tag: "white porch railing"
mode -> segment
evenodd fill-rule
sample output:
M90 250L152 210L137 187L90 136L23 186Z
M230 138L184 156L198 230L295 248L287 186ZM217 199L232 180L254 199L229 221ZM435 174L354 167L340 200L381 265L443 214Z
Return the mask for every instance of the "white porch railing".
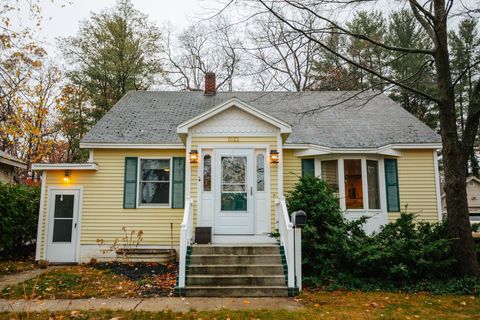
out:
M294 258L294 231L292 223L291 224L284 197L281 197L275 201L275 206L276 216L279 220L279 224L278 227L280 235L280 242L284 249L287 265L287 284L289 288L295 288Z
M188 246L192 244L193 238L193 225L194 221L193 212L193 201L187 198L185 203L184 214L182 222L180 226L180 242L179 265L179 279L178 288L185 288L186 268L186 262L187 250Z

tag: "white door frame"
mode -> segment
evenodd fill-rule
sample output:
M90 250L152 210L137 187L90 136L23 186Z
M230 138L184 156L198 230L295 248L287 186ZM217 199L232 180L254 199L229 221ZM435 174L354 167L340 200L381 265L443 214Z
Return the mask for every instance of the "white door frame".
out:
M77 201L78 205L77 214L77 223L75 243L75 261L71 262L80 262L80 247L81 225L82 218L83 196L83 186L49 186L48 190L46 214L45 224L44 247L44 251L43 255L46 260L50 259L49 258L49 252L48 254L49 246L50 232L54 231L53 230L53 226L51 224L52 219L51 212L53 208L55 199L53 195L55 191L78 191L78 197Z
M213 182L214 202L213 229L213 235L229 235L231 234L223 233L219 234L216 228L218 224L219 215L221 214L221 179L222 175L221 159L222 155L230 154L233 156L246 157L247 163L245 175L246 182L245 183L247 198L247 208L246 212L249 232L239 233L232 232L231 235L240 235L244 234L249 235L254 235L256 231L255 211L253 187L254 187L254 160L255 148L244 147L246 148L215 148L213 153L215 154L214 166L211 171L215 171L216 178Z

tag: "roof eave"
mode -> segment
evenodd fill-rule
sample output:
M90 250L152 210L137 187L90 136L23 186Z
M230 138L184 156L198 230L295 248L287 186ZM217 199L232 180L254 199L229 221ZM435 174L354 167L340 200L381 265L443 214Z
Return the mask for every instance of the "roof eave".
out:
M11 159L2 157L0 157L0 163L1 163L12 166L22 169L27 169L27 164L19 160L18 161L16 160Z
M417 143L413 144L391 144L380 147L366 148L353 148L333 147L329 147L312 144L285 144L283 148L290 149L295 149L295 155L299 157L328 155L333 154L374 154L397 157L401 156L401 152L398 150L407 149L441 149L441 143Z
M62 170L82 170L80 171L94 170L94 171L98 170L98 167L96 163L72 164L74 163L58 163L54 164L48 163L39 163L37 164L33 164L32 166L32 170L35 171L41 171Z
M88 142L80 143L80 148L87 149L145 149L185 149L185 146L182 144L156 144L134 143L112 143Z

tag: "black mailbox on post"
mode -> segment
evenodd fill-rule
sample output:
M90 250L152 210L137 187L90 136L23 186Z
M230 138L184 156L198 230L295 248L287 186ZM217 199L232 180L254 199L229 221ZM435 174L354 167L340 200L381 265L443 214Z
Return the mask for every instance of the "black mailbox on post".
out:
M305 212L301 210L294 212L291 215L291 220L292 224L296 227L300 227L301 228L305 226L306 224L307 216Z

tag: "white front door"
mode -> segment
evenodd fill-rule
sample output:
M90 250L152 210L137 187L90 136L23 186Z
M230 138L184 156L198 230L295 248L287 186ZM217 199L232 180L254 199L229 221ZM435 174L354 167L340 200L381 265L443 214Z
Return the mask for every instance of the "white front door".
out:
M215 167L216 172L215 177L215 209L213 233L217 235L231 235L254 234L254 217L253 192L254 174L253 157L254 149L215 149Z
M76 262L76 250L78 226L78 218L80 194L80 189L52 189L49 195L49 213L47 246L46 257L50 262Z

